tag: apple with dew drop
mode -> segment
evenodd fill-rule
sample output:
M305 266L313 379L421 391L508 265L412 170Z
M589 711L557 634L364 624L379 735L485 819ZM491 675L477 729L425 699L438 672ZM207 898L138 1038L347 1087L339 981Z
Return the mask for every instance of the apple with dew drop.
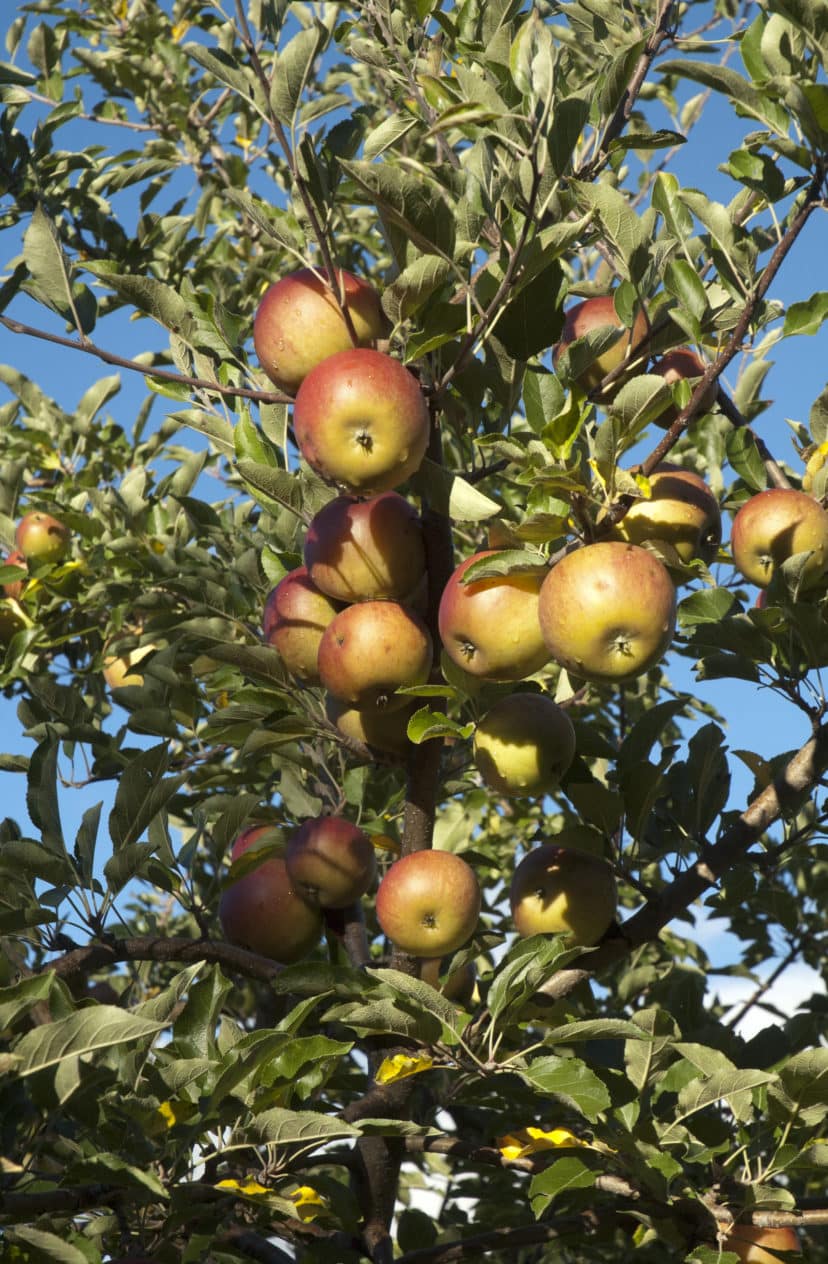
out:
M554 791L575 755L575 733L568 713L547 695L518 692L499 699L479 722L474 735L474 760L486 785L504 796L543 795Z
M294 436L304 459L323 478L357 494L366 496L397 488L419 469L429 441L430 421L426 402L417 380L401 362L376 350L355 348L331 356L311 370L297 393L293 414Z
M336 295L327 281L328 272L304 268L282 278L268 288L260 302L254 319L253 338L255 351L264 372L279 389L293 395L311 370L333 354L350 349L355 345ZM386 325L378 293L370 283L343 269L338 269L334 284L351 319L358 347L370 346L385 333Z
M510 906L515 927L522 938L541 933L565 933L578 945L592 946L600 940L614 920L617 904L615 877L609 865L592 854L547 843L530 850L515 869L510 891Z
M413 956L435 958L455 952L470 939L477 925L481 906L481 895L478 880L471 866L455 853L430 850L413 851L392 864L379 884L376 900L376 913L382 931L398 949Z
M428 679L432 662L432 642L427 628L421 617L407 607L388 601L372 601L348 606L337 614L325 630L319 646L318 669L322 684L338 701L361 710L404 708L409 700L405 695L395 696L399 687L423 684Z
M616 532L620 539L639 545L659 542L671 547L685 564L698 557L709 565L715 558L721 541L722 525L718 501L702 477L691 470L669 463L662 463L656 467L649 477L650 497L635 501L617 527Z
M288 875L296 891L310 903L326 908L344 908L352 904L368 891L376 877L376 862L373 844L367 834L344 818L335 816L308 819L290 836L285 849L285 862Z
M788 558L801 553L810 552L802 577L802 585L807 588L819 582L828 566L828 514L821 504L806 493L793 489L773 488L756 494L743 504L735 516L731 530L731 548L735 566L747 580L763 588L769 585L774 574Z
M343 602L386 599L404 601L416 592L426 572L426 555L421 521L417 510L397 492L388 491L364 501L351 496L339 496L323 507L314 517L308 527L304 545L304 562L313 583L331 598Z
M577 381L587 393L596 390L607 375L613 371L632 355L647 336L648 324L643 311L638 310L631 329L624 325L615 308L613 295L605 295L586 299L566 310L562 335L553 355L553 363L557 364L560 358L575 341L600 328L613 327L618 330L618 336L610 346L596 357L578 376ZM623 377L618 377L609 389L612 394L617 393L623 383Z
M306 684L319 684L319 677L317 662L319 646L325 630L341 608L313 583L305 567L299 567L285 575L268 595L263 611L262 624L264 640L277 650L287 670L294 676Z
M485 550L461 562L449 579L441 596L438 617L440 636L446 653L454 664L470 675L497 681L512 681L524 679L538 671L548 662L549 654L539 624L539 595L547 572L545 566L464 582L464 577L471 566L483 559L497 557L499 550Z
M319 941L322 930L322 915L319 908L310 904L300 896L290 879L284 858L274 856L263 861L224 889L220 898L219 916L225 936L231 943L272 959L283 964L290 964L306 956ZM236 838L231 851L231 860L235 861L257 842L270 839L277 841L282 833L266 825L247 828Z

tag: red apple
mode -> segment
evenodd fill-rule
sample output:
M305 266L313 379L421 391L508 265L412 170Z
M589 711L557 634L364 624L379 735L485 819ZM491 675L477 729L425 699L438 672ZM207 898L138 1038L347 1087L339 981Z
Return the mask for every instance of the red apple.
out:
M269 594L265 603L262 621L264 640L278 651L288 671L306 684L319 684L317 657L323 633L340 608L312 582L305 567L300 567L288 573Z
M502 681L520 680L537 672L548 662L549 656L540 628L538 612L540 591L547 573L544 567L463 583L463 577L471 565L483 558L497 556L497 550L484 550L461 563L450 578L441 597L438 619L440 635L446 652L454 664L473 676Z
M339 701L362 710L403 708L408 700L404 695L394 697L398 687L422 684L428 679L432 661L432 642L427 628L422 619L410 609L395 602L374 600L349 606L337 614L325 630L319 646L318 669L322 684Z
M801 1245L796 1233L791 1227L765 1228L742 1224L736 1224L729 1227L721 1224L722 1240L722 1249L736 1253L742 1264L783 1264L789 1255L781 1257L774 1253L778 1250L790 1253L801 1254Z
M220 898L219 915L225 936L232 943L287 965L304 957L318 943L322 928L322 915L319 909L302 899L290 880L285 861L282 857L270 857L225 888ZM247 828L238 836L232 847L231 859L236 860L258 841L276 840L281 836L268 825Z
M636 313L632 329L626 329L616 311L613 296L608 295L586 299L567 310L563 330L553 358L555 364L573 342L600 328L611 326L620 332L612 345L598 355L578 376L579 385L587 392L595 391L606 376L634 354L648 334L648 323L642 310ZM616 393L624 380L620 377L615 380L611 389L612 394Z
M793 489L774 488L756 494L743 504L736 515L731 530L731 545L734 563L743 576L760 587L767 587L777 569L790 557L800 553L811 552L803 573L803 586L809 587L820 581L828 565L828 514L819 502L806 493Z
M617 899L615 879L611 867L595 855L548 843L530 850L515 869L510 892L512 916L519 935L525 937L540 933L565 933L577 944L590 947L599 941L611 924L615 916Z
M31 511L23 516L16 528L15 539L16 548L27 562L56 563L62 560L69 551L71 536L69 528L55 517L40 511Z
M26 583L26 577L7 582L3 586L3 591L6 597L13 598L18 601L23 593ZM4 565L21 567L24 571L28 571L26 560L22 553L17 550L12 550L4 560Z
M368 500L359 500L351 496L340 496L331 501L316 514L308 527L304 548L304 561L313 583L330 597L343 602L386 599L404 601L418 589L427 568L421 520L415 508L395 491L387 491Z
M679 347L669 351L647 370L652 375L661 376L668 385L673 385L682 380L689 380L693 390L708 367L705 361L689 347ZM718 382L714 381L706 389L696 415L700 416L711 411L716 402L718 394ZM654 419L655 424L665 429L669 428L679 415L675 404L668 404L662 413Z
M265 373L277 387L291 394L295 393L311 369L333 354L350 349L354 344L339 303L327 281L327 271L305 268L286 276L268 288L260 303L254 320L253 337L256 354ZM377 292L369 283L340 268L336 274L336 285L353 324L357 346L371 346L385 332L385 320Z
M363 831L342 817L330 816L306 820L287 842L285 860L288 875L296 891L306 900L323 908L345 908L360 898L372 885L376 875L376 864L373 843Z
M428 408L416 378L397 360L372 349L352 349L330 356L312 370L301 385L295 401L293 420L295 437L304 459L324 478L360 495L369 495L396 488L418 470L428 445L430 426Z
M662 657L674 635L676 614L676 590L666 568L653 554L638 546L615 541L602 541L578 549L568 554L550 570L540 594L539 617L546 644L552 657L570 672L585 679L598 682L618 682L632 678L648 670Z
M698 557L708 564L716 557L721 539L721 516L718 502L703 478L692 471L670 463L662 463L649 475L650 497L636 501L618 525L617 533L620 538L634 544L661 542L673 548L684 563Z
M381 881L376 898L377 919L384 933L402 952L421 957L441 957L457 950L469 940L477 925L481 904L480 888L474 871L460 856L444 851L422 850L410 853L392 864Z

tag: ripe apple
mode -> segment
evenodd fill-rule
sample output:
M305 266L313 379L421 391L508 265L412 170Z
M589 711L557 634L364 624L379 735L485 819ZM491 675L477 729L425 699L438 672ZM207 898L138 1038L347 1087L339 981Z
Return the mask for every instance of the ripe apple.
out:
M555 364L572 343L601 327L612 326L619 330L619 335L611 346L597 356L578 377L579 385L587 392L594 391L606 376L624 362L646 337L648 332L648 323L642 310L636 313L632 329L626 329L616 311L612 294L587 299L570 308L565 314L563 331L552 360ZM619 389L623 379L618 377L611 388L613 395Z
M617 527L618 537L631 543L661 542L672 547L684 563L698 557L708 564L716 557L721 539L721 516L718 502L703 478L694 472L674 464L664 463L657 466L649 478L651 498L636 501Z
M429 411L417 380L398 360L374 350L357 348L333 354L311 370L300 387L294 406L293 421L296 440L304 458L320 476L362 496L393 489L407 480L419 468L428 444L430 429Z
M406 705L389 710L359 710L329 696L326 700L326 716L344 736L380 751L396 754L404 754L409 746L407 731L408 722L419 703L414 699L406 699Z
M225 888L220 898L219 915L225 936L231 943L288 965L304 957L318 942L322 928L322 915L319 909L302 899L290 880L284 858L270 857ZM231 851L231 859L236 860L258 841L275 841L281 835L268 825L249 827L236 838Z
M309 902L324 908L344 908L354 903L371 887L376 875L376 862L372 841L363 831L342 817L330 816L306 820L289 838L285 851L285 862L288 875L297 893Z
M144 676L142 672L134 670L140 662L158 648L153 644L139 645L122 653L106 653L106 646L102 670L103 677L110 690L133 686L141 686L144 682Z
M548 843L530 850L515 869L510 892L510 901L513 920L519 935L525 937L539 933L566 933L578 945L592 946L600 940L614 919L617 901L615 878L609 864L591 854Z
M801 1245L796 1233L791 1227L767 1228L742 1224L736 1224L731 1226L719 1226L723 1235L722 1249L736 1253L742 1264L783 1264L788 1256L781 1257L773 1253L777 1250L801 1254Z
M379 885L376 901L376 913L382 931L402 952L427 958L441 957L457 950L465 944L476 928L481 906L481 895L477 877L468 863L456 854L444 851L422 850L405 855L391 865Z
M521 680L540 670L550 658L541 633L538 612L540 590L547 572L542 568L463 583L463 577L471 565L482 558L496 556L498 550L485 550L460 563L445 586L441 599L438 617L440 635L445 651L454 664L473 676L499 681Z
M790 557L798 553L811 552L803 574L803 585L808 588L818 582L828 566L828 514L819 502L806 493L793 489L774 488L756 494L743 504L735 516L731 531L731 542L734 564L746 579L760 587L767 587L777 569Z
M264 639L278 651L288 671L306 684L318 684L317 655L323 632L341 608L313 583L304 566L287 573L270 592L264 606L262 622Z
M661 376L668 385L672 385L682 380L689 380L694 390L708 365L695 351L688 347L678 347L667 352L648 370L651 375ZM714 381L706 389L696 415L700 416L711 411L716 402L718 394L718 382ZM652 420L659 426L667 430L678 417L678 409L671 402L659 416Z
M254 321L253 338L256 354L265 373L279 389L294 394L312 368L333 354L350 349L354 345L337 299L328 282L328 272L304 268L283 278L268 288L259 304ZM340 268L336 282L345 306L350 315L359 346L370 346L385 333L386 324L378 293L369 283Z
M478 724L474 737L474 758L483 779L489 787L503 795L542 795L552 791L571 763L575 752L575 733L567 712L546 695L518 692L499 699Z
M432 641L426 625L418 615L408 608L391 601L371 601L348 606L337 614L323 633L318 652L318 669L322 684L339 701L362 710L403 708L408 700L404 695L394 697L396 688L424 683L428 678L432 661Z
M315 515L308 528L304 548L304 562L313 583L331 598L344 602L386 599L404 601L417 590L426 572L426 556L421 520L415 508L395 491L387 491L365 501L348 495L339 496L327 504Z
M69 528L55 517L40 511L30 511L23 516L17 526L15 534L15 547L27 562L44 563L56 563L62 560L69 551L71 536Z
M26 584L26 577L10 581L2 585L4 595L9 598L20 599ZM17 550L12 550L4 560L3 564L9 566L16 566L28 571L26 560L22 553Z
M539 608L540 624L550 655L574 675L596 682L619 682L638 676L659 661L674 636L676 613L676 590L667 570L655 556L639 546L616 541L602 541L578 549L568 554L550 570L541 590Z

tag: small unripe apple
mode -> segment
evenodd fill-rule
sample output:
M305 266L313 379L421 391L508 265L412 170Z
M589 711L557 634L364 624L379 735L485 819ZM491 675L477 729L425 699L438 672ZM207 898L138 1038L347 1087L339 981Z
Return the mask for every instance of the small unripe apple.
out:
M262 622L264 640L278 651L288 671L306 684L319 684L317 657L323 633L340 608L313 583L305 567L299 567L285 575L268 595L264 606Z
M799 553L811 552L803 573L803 586L808 587L818 582L828 566L828 514L820 503L806 493L794 489L774 488L756 494L743 504L735 516L731 531L731 546L734 564L746 579L760 587L767 587L777 569L789 558Z
M666 352L648 371L650 375L661 376L669 386L683 380L688 380L693 390L708 367L704 360L689 347L679 347ZM706 388L696 416L701 416L711 411L716 402L718 394L718 384L715 380ZM659 416L652 420L659 426L667 430L678 417L678 409L671 402Z
M296 398L293 417L295 437L303 457L320 476L360 495L369 495L396 488L417 471L426 452L430 431L429 411L417 380L400 361L372 349L352 349L334 354L315 367L304 380Z
M801 1254L801 1245L795 1230L789 1227L767 1228L743 1224L736 1224L729 1227L720 1226L723 1235L722 1249L733 1252L738 1256L741 1264L784 1264L790 1255L780 1256L774 1253L778 1251Z
M256 354L265 373L277 387L291 394L295 393L311 369L333 354L350 349L354 344L336 296L327 282L327 271L305 268L284 277L269 287L261 300L254 320L253 337ZM340 268L335 281L352 322L358 346L370 346L383 335L386 323L377 291L367 282Z
M426 570L426 558L421 520L415 508L395 491L388 491L364 501L345 495L333 499L315 515L308 528L304 546L304 562L313 583L331 598L343 602L386 599L405 601L419 588Z
M7 582L3 586L3 591L5 596L19 600L23 593L26 583L26 578L22 577L19 579ZM4 560L4 565L21 567L25 572L28 569L25 557L19 550L12 550Z
M566 554L549 572L540 594L539 617L546 644L552 657L568 671L589 681L616 682L630 679L648 670L662 657L674 636L676 613L676 590L667 570L653 554L638 546L616 541L600 541Z
M416 700L407 699L405 706L390 709L360 710L329 696L326 700L326 716L344 736L380 751L401 755L409 748L407 729L409 720L419 704Z
M634 544L661 542L672 547L685 564L698 557L708 564L716 557L721 539L721 516L718 502L703 478L692 471L670 463L662 463L649 475L650 498L636 501L618 525L617 533L620 538Z
M446 653L455 665L473 676L499 681L512 681L524 679L538 671L548 662L549 656L540 628L538 613L540 591L547 573L544 567L463 583L463 577L472 564L484 558L496 556L498 550L485 550L460 563L445 586L441 599L438 617L440 635Z
M319 909L301 898L290 879L283 857L270 857L225 888L220 898L219 915L225 936L232 943L284 964L290 964L304 957L318 943L322 928L322 915ZM280 835L268 825L248 828L238 836L232 847L231 859L236 860L259 840L277 839Z
M643 311L637 312L631 330L624 326L616 311L612 294L587 299L569 308L565 314L564 327L553 358L555 364L574 341L584 337L598 328L609 326L615 327L619 332L615 341L582 371L577 380L581 387L588 392L595 390L606 376L624 362L647 336L648 324ZM616 393L624 380L620 377L612 384L611 393Z
M371 840L363 831L342 817L330 816L306 820L291 836L285 849L285 862L288 875L297 893L309 902L324 908L345 908L360 898L372 885L376 875L375 853Z
M570 765L575 753L575 733L567 712L546 695L518 692L499 699L478 724L474 737L474 760L486 784L502 795L542 795L552 792Z
M65 524L49 514L39 511L32 511L25 514L17 525L15 536L16 549L29 562L54 564L64 559L69 551L71 536L70 530Z
M428 678L432 661L432 643L427 627L421 618L408 608L391 601L373 601L352 605L339 612L325 630L319 646L318 669L322 684L339 701L362 710L403 708L408 700L404 695L394 696L399 687L423 684Z
M455 853L422 849L402 857L391 865L379 885L376 901L376 913L382 931L401 951L415 956L440 957L455 952L469 940L477 925L481 904L481 894L477 878L470 865Z
M540 933L565 933L577 944L590 947L599 941L611 924L615 916L617 901L615 878L609 865L594 855L548 843L530 850L515 869L510 892L510 901L513 920L519 935L525 937Z

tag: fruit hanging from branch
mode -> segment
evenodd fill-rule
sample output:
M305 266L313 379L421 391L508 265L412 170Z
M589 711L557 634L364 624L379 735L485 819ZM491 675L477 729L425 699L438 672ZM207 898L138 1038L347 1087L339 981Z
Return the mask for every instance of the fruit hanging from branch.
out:
M657 466L649 477L650 496L634 503L616 528L617 537L634 544L659 543L674 549L681 561L687 563L698 557L709 565L716 556L721 541L722 527L718 501L702 477L693 471L666 462Z
M667 352L654 364L648 370L649 374L659 376L670 386L685 380L689 382L692 392L707 368L707 364L695 351L688 347L678 347ZM697 417L709 412L714 408L718 394L718 382L714 381L706 388L697 412ZM674 403L670 403L654 420L655 424L665 429L669 428L678 416L678 409Z
M436 958L455 952L470 939L477 925L481 904L480 886L473 869L462 857L450 852L434 850L419 850L402 857L391 865L379 885L376 900L376 913L382 931L397 948L414 956Z
M308 819L290 836L285 849L285 863L288 875L295 890L304 899L323 908L344 908L352 904L369 890L376 876L376 863L373 845L367 834L344 818L335 816Z
M627 328L616 311L613 294L586 299L566 310L562 334L553 356L555 366L576 341L599 331L606 331L610 343L586 364L575 372L576 380L583 390L590 392L597 389L605 377L629 359L635 359L639 347L648 335L648 321L640 309L636 314L631 328ZM606 391L607 399L617 393L625 379L621 374ZM638 372L644 372L643 365L638 365Z
M421 520L414 506L393 490L365 500L343 495L332 500L315 515L308 527L304 545L304 562L313 583L331 598L344 603L386 599L404 601L415 592L425 576L426 559Z
M496 681L514 681L524 679L538 671L548 662L549 656L539 625L539 595L547 572L544 566L464 582L464 577L472 565L484 559L497 557L499 550L485 550L461 562L449 579L441 597L438 617L440 636L446 653L455 664L470 675Z
M307 955L320 939L322 928L322 915L319 909L302 898L291 881L284 857L275 855L267 858L226 887L220 897L219 916L225 937L232 943L284 964L290 964ZM237 837L231 849L231 860L236 861L256 843L279 842L281 832L263 824L248 828Z
M298 679L307 684L319 684L317 662L319 646L325 629L340 610L340 606L334 602L313 583L305 567L299 567L285 575L268 595L263 612L262 625L264 640L278 651L288 671Z
M548 842L530 850L515 869L510 890L510 903L513 920L519 935L523 937L541 933L565 933L578 945L592 946L600 940L614 920L617 902L615 877L610 866L598 856Z
M810 553L802 571L801 584L808 588L819 582L828 566L828 513L819 502L805 492L784 488L773 488L758 493L745 502L735 516L731 530L731 547L735 566L747 580L763 588L768 586L776 571L790 558L798 554Z
M396 602L372 601L352 605L339 612L325 630L319 646L318 669L322 684L338 701L361 710L391 710L405 707L408 700L405 695L396 695L396 689L425 683L430 673L432 661L432 641L425 623L414 611Z
M571 763L575 753L575 732L567 712L546 695L519 691L499 699L477 725L474 737L474 760L486 784L495 791L506 796L547 794L554 790Z
M49 514L41 511L30 511L23 516L17 526L15 533L15 543L16 549L28 563L48 563L55 564L63 560L69 552L71 537L70 529L61 521Z

